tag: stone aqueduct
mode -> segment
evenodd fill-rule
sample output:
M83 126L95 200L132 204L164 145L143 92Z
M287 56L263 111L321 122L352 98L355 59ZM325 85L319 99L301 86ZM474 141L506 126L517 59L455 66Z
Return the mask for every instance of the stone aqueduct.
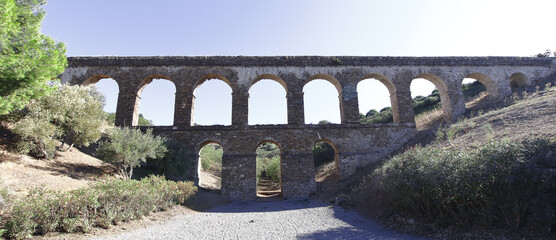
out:
M116 116L116 125L136 125L141 92L153 79L168 79L176 85L174 125L153 127L155 133L175 139L191 150L190 155L198 159L198 150L207 143L216 142L224 148L221 195L233 199L251 199L256 197L256 148L263 142L273 142L281 148L282 195L288 198L308 196L316 191L312 153L312 146L319 141L329 142L335 147L341 179L354 174L357 169L376 162L396 150L416 133L410 89L412 79L423 78L432 82L441 93L442 108L445 120L453 120L466 111L461 86L464 78L473 78L485 84L490 98L499 99L511 94L511 85L525 85L552 74L556 68L556 61L550 58L486 57L312 57L305 56L289 57L215 57L68 57L69 66L61 76L62 82L73 84L92 84L104 78L112 78L119 84L119 91ZM232 124L228 126L192 126L193 92L197 86L209 79L219 79L226 82L232 89ZM278 82L285 88L287 95L287 124L277 125L248 125L248 91L251 85L262 79L270 79ZM313 125L304 123L303 85L314 79L328 80L336 87L339 93L341 124ZM379 124L360 124L356 88L359 81L369 78L377 79L385 85L389 92L395 123Z

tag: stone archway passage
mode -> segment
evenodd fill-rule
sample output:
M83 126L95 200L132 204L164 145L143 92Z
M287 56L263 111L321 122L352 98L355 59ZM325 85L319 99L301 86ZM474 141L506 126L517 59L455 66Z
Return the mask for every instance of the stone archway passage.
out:
M216 140L224 148L221 195L233 199L256 199L256 183L255 148L265 139L275 141L280 146L281 193L286 198L306 197L316 192L315 167L313 160L312 146L320 140L327 139L333 143L337 150L340 180L350 177L360 168L375 164L395 151L414 136L416 131L409 85L415 77L424 77L434 80L438 77L442 86L438 87L446 101L442 100L443 111L454 120L466 111L460 82L467 76L490 81L485 85L489 91L500 99L511 94L509 76L515 73L524 74L532 83L555 72L556 60L551 58L495 57L335 57L310 56L235 57L72 57L68 58L68 67L60 77L63 83L74 84L87 84L109 77L117 81L119 88L115 124L119 126L131 126L134 121L138 92L145 84L145 78L164 78L172 81L176 88L174 125L152 127L156 135L163 135L181 144L193 158L198 155L199 145L208 139ZM259 79L272 79L279 82L286 91L288 120L287 124L271 125L248 125L249 87ZM231 90L231 125L191 126L191 120L195 101L193 92L199 84L210 79L221 79ZM332 97L338 100L341 121L337 124L316 125L304 123L304 105L303 86L313 79L323 79L331 82L338 94ZM394 123L360 124L356 83L367 78L373 78L382 82L389 91ZM211 97L220 97L217 93Z
M281 166L281 150L277 142L269 140L265 140L257 147L256 154L256 165L257 187L257 197L278 197L282 196L282 188L281 183L282 179Z

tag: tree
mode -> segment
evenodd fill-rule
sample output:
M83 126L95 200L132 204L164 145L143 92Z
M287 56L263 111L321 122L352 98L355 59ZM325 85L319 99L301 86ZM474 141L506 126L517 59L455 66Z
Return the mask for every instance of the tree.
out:
M67 150L70 150L74 144L88 146L91 142L95 142L101 137L103 128L105 126L103 109L104 98L95 88L88 86L74 86L62 85L49 95L45 95L29 103L25 109L23 118L15 124L13 129L19 138L18 144L20 152L25 153L30 153L35 156L49 158L53 156L55 151L55 144L54 139L61 137L62 143L62 147L66 142L71 144Z
M122 128L113 128L108 133L108 140L101 142L97 150L97 154L101 159L103 161L115 165L119 170L124 179L131 179L133 172L133 168L138 166L142 163L146 162L146 158L157 159L163 157L167 149L164 143L165 139L152 134L152 129L148 129L144 134L140 129L133 129L126 127Z
M56 41L40 32L41 23L45 13L42 7L46 2L45 0L0 0L0 115L4 115L24 107L31 99L35 99L50 92L55 89L48 83L63 72L67 64L65 45Z
M104 100L104 96L92 86L75 86L63 85L51 94L42 98L43 103L45 108L50 110L53 114L52 121L60 130L62 137L62 146L66 143L70 144L67 150L71 150L74 144L81 146L88 146L90 143L98 141L102 135L103 128L105 125L105 116L103 110Z
M550 57L551 53L550 49L548 49L543 53L539 53L534 56L536 57ZM555 51L555 55L556 57L556 53Z

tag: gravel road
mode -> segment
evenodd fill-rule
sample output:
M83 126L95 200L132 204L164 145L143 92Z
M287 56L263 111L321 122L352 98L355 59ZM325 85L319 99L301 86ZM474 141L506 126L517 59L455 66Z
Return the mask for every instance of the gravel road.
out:
M97 239L423 239L409 235L397 233L382 227L375 222L367 219L352 210L347 210L315 200L300 199L272 202L264 202L248 201L234 202L203 212L181 216L163 223L117 235L107 236Z

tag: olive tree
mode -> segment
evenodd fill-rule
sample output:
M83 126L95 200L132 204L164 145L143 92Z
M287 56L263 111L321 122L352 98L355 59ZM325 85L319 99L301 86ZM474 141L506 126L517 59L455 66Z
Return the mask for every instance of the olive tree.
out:
M62 146L67 142L70 150L74 144L86 146L100 139L105 123L103 109L104 97L94 87L88 86L77 86L61 85L53 92L29 103L23 113L22 119L14 124L13 131L18 137L18 147L20 152L47 159L53 157L55 152L55 140L58 139L62 140Z
M119 169L120 173L124 179L131 179L133 172L133 168L138 166L142 163L146 162L146 158L157 159L163 157L167 149L164 143L165 139L161 137L152 135L152 129L148 129L144 134L140 129L134 129L126 127L122 128L114 127L108 131L108 139L100 143L97 149L97 154L102 161L115 165Z

